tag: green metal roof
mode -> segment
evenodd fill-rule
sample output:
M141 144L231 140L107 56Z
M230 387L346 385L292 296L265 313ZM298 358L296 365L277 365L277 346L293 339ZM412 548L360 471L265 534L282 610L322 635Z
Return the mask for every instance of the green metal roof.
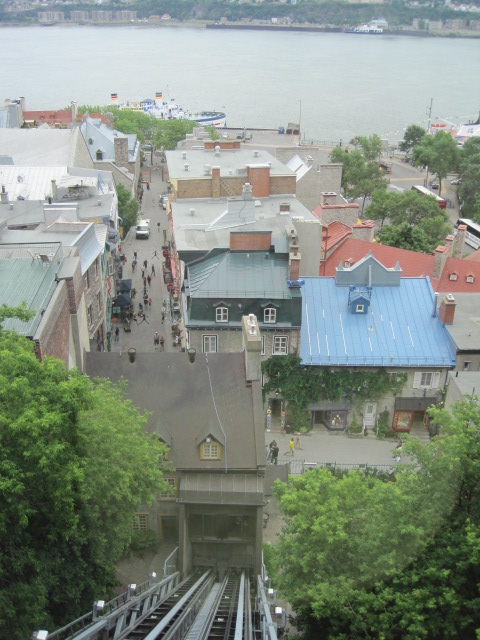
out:
M288 270L288 259L276 257L268 252L226 252L188 266L188 278L191 297L234 298L245 297L287 299L292 298L292 290L287 286Z

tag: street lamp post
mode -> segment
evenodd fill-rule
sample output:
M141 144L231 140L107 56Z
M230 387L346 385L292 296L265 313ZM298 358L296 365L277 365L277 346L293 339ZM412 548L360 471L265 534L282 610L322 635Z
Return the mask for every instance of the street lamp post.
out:
M299 100L299 142L301 145L301 124L302 106L302 102L303 101Z

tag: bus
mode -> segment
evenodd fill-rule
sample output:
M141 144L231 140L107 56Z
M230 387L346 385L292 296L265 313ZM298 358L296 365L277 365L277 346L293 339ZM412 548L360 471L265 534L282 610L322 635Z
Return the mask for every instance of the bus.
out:
M436 199L438 206L442 209L446 209L447 205L447 201L444 199L438 196L434 193L425 187L420 185L414 185L410 189L422 195L427 195L432 197Z
M465 236L465 242L471 246L476 249L480 249L480 225L471 220L472 219L459 218L455 225L455 229L457 229L459 225L465 225L467 228Z

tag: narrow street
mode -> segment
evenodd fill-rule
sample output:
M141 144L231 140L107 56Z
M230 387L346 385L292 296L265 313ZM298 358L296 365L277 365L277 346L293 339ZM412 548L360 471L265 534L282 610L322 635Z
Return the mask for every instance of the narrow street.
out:
M123 253L127 259L123 269L123 279L131 279L135 297L131 300L138 318L131 322L131 331L126 333L122 323L112 325L112 335L111 352L124 352L133 347L139 352L181 352L180 346L175 346L172 331L172 324L176 319L171 304L171 297L163 278L163 266L165 259L162 253L162 244L170 240L166 211L161 206L161 195L167 191L167 183L163 182L161 168L156 165L152 167L146 162L142 168L150 182L150 189L144 188L140 218L148 220L151 232L148 239L136 239L135 228L131 228L121 244ZM141 269L145 260L147 261L145 276L150 275L151 283L146 285L147 293L152 305L148 305L144 318L138 316L139 303L143 303L144 288ZM165 341L163 346L154 346L154 335L156 331ZM132 269L135 250L137 254L137 267ZM162 323L162 313L164 300L166 304L165 318ZM119 329L118 341L115 337L116 325ZM152 265L154 270L152 275Z

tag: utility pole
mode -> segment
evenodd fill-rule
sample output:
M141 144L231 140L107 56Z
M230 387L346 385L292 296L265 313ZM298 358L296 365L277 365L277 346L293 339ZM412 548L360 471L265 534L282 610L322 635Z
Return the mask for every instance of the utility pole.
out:
M431 98L430 106L427 112L428 119L427 122L427 134L430 134L431 119L433 100L433 98ZM426 168L427 172L426 173L426 177L424 181L424 187L428 187L429 166L427 164Z
M299 142L301 145L301 124L302 106L302 102L303 101L299 100L299 138Z

